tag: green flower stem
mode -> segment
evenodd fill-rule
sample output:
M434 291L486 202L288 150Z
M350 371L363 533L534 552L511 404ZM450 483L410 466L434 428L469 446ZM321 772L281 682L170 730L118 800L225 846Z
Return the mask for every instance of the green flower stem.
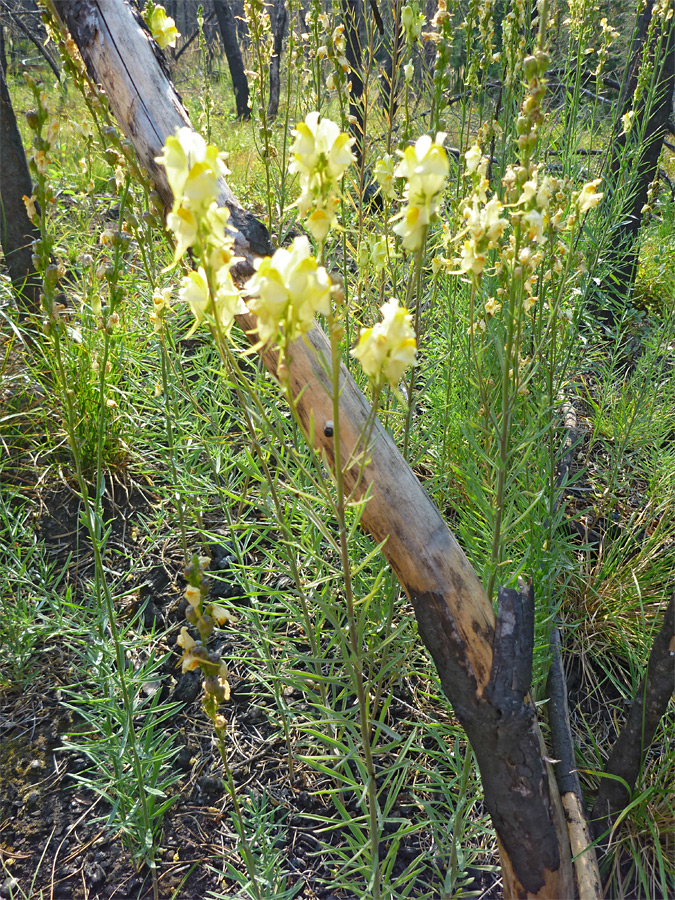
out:
M257 900L268 900L262 895L258 881L256 859L246 835L246 826L229 762L225 737L225 727L218 723L219 716L213 716L212 719L218 743L218 747L225 775L224 781L232 802L235 816L236 825L241 846L241 850L250 878L254 894Z
M328 320L331 350L332 397L334 432L334 467L336 483L336 499L335 508L338 524L340 552L344 582L344 593L346 605L352 668L359 707L360 724L365 766L368 777L367 789L372 863L372 882L369 886L373 900L380 900L381 893L380 882L381 876L379 856L379 812L374 764L372 755L369 696L365 688L360 645L356 622L356 612L353 591L345 510L344 473L340 442L340 352L339 341L340 327L335 321L331 310Z
M413 288L416 301L414 326L415 334L419 348L420 336L422 289L422 275L424 256L428 231L428 226L424 226L420 248L416 251L413 277L409 279L406 295L405 306L409 309L413 294ZM403 457L408 462L409 446L409 439L412 421L413 399L416 377L416 366L412 366L410 372L407 395L408 405L406 413L403 449Z
M502 369L501 427L498 435L499 447L497 482L495 497L495 515L491 551L491 562L487 588L488 599L493 600L496 576L501 556L501 536L507 475L511 450L511 431L513 407L513 390L517 384L518 356L519 338L522 319L522 275L521 278L513 281L510 288L507 333ZM514 258L517 259L520 247L520 227L517 223L514 229ZM513 368L513 381L510 375Z

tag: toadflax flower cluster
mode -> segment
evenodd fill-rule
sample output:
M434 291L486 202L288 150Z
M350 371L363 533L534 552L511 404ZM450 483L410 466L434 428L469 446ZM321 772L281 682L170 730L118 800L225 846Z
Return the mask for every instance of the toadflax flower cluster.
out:
M311 251L308 239L303 236L294 239L290 249L280 248L272 256L256 261L256 273L247 281L246 288L249 298L247 303L250 310L257 316L259 337L262 343L278 343L285 347L291 342L310 330L316 314L329 315L330 309L331 281L325 268L319 266Z
M296 203L300 214L308 217L304 225L317 242L323 242L336 218L339 201L339 184L346 170L355 158L351 148L355 140L340 130L336 123L326 118L322 118L318 112L312 112L292 131L295 139L291 149L291 159L288 171L299 173L302 193Z
M448 157L443 145L446 135L438 132L434 141L429 135L422 135L414 146L409 146L403 151L398 151L402 158L393 173L395 177L402 177L406 179L406 185L404 193L405 206L396 218L399 222L392 230L401 237L404 248L413 251L421 249L429 224L438 209L449 171ZM386 172L386 165L380 165L380 177L384 179Z
M231 277L230 268L237 260L233 252L233 240L229 230L229 210L218 206L219 179L229 174L225 161L225 155L212 145L208 145L200 135L186 127L177 130L176 135L168 137L162 154L156 161L164 166L174 198L173 206L167 218L167 225L174 234L176 241L174 264L178 262L192 246L202 261L202 266L190 272L183 280L179 294L181 299L189 305L195 317L194 331L209 313L223 330L229 329L240 302L239 295Z
M400 307L396 298L391 297L381 308L382 321L369 328L361 330L357 346L351 351L351 355L358 359L365 373L378 385L384 380L393 388L397 387L406 369L416 364L416 342L415 333L411 323L412 317L406 308Z
M165 49L168 46L175 47L177 39L181 36L176 27L174 19L168 16L164 7L158 4L148 3L144 10L143 15L152 33L153 38L161 49Z

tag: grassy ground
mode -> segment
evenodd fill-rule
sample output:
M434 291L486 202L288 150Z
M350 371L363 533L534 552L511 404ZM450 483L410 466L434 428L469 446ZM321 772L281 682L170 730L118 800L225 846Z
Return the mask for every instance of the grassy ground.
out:
M9 285L2 281L0 529L4 560L0 580L1 857L7 894L14 896L133 897L150 895L149 866L156 866L161 897L367 897L374 861L341 568L329 499L276 385L249 356L240 360L252 394L243 396L203 330L185 339L192 318L180 306L170 322L165 358L147 318L153 297L143 253L133 241L118 270L125 301L119 325L107 344L96 324L97 267L111 259L100 234L126 216L96 135L88 136L81 102L72 88L48 90L48 103L62 127L50 174L57 200L49 223L68 273L63 285L69 325L63 355L84 479L99 496L101 567L87 531L65 424L67 399L55 379L49 345L25 346L13 321ZM555 400L576 410L575 459L553 525L548 486L565 439L559 414L537 445L542 420L551 415L537 372L515 428L517 445L534 448L514 470L497 581L512 583L520 572L534 578L537 598L536 699L544 702L548 631L555 611L562 622L578 763L590 803L603 764L639 683L659 617L675 584L675 373L673 202L663 197L644 231L636 301L609 342L590 317L576 315ZM350 520L360 654L372 707L372 741L380 815L377 840L385 897L501 897L495 842L472 756L416 634L413 612L369 539L359 531L356 511ZM433 277L428 260L420 303L425 311L409 457L480 575L489 580L494 516L493 449L479 428L484 413L467 329L471 321L467 292L450 277ZM608 897L668 897L675 892L672 780L675 720L671 706L647 759L628 812L614 833L604 872ZM185 550L210 555L211 594L230 611L212 646L228 662L231 697L224 705L227 767L239 801L233 806L212 727L201 709L201 677L177 668L176 636L185 619ZM256 125L236 123L221 62L212 80L211 140L228 151L234 192L261 216L266 215L265 170L256 148ZM347 227L328 247L329 264L342 272L355 309L368 321L381 296L407 283L409 261L401 256L382 276L367 277L353 264L361 242L382 225L356 204L352 184L344 215ZM194 62L175 74L195 123L203 113ZM163 271L172 256L159 230L148 239L158 284L177 282ZM394 392L383 405L382 419L401 441L407 410ZM466 112L449 109L446 129L457 146L467 125ZM17 112L31 105L28 91L17 78L10 85ZM383 119L373 105L373 158L381 151ZM427 130L420 98L407 111L413 129ZM272 131L280 157L286 128L283 111ZM120 699L120 649L131 718ZM280 234L297 226L286 201ZM130 200L138 214L145 201L140 190ZM112 626L102 577L117 619ZM299 118L300 100L294 97L291 124ZM139 809L140 783L150 809Z

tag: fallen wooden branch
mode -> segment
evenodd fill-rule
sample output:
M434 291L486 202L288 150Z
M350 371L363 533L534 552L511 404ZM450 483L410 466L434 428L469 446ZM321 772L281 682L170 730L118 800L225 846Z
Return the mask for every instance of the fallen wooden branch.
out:
M562 662L560 633L558 625L554 624L550 635L551 665L547 681L548 715L552 746L555 757L554 768L563 803L574 863L579 897L585 900L602 900L602 885L595 850L593 845L576 764L574 743L571 733L566 681Z
M499 616L495 619L493 608L464 553L386 430L377 421L373 428L368 464L362 474L355 464L345 470L345 491L360 497L370 494L360 521L378 543L384 541L384 553L413 604L421 637L434 659L444 689L473 746L482 776L486 803L498 834L506 897L572 898L573 877L562 805L537 722L535 707L530 697L533 609L531 592L499 591ZM163 170L155 161L167 137L189 122L186 110L151 50L149 38L121 0L61 0L50 8L65 22L79 48L91 77L105 88L110 106L168 207L173 199ZM329 342L317 326L290 348L289 383L305 433L329 464L334 460L331 387ZM340 435L342 459L350 460L371 415L371 407L343 365L340 372ZM220 200L230 208L235 227L237 248L250 266L255 254L270 251L265 227L242 208L224 181ZM236 317L239 324L248 335L255 334L255 318L247 314ZM277 355L267 347L261 355L271 373L277 373Z
M591 817L594 833L599 837L611 827L619 813L626 807L644 761L646 751L653 739L657 728L670 703L675 687L675 591L666 609L663 624L652 646L646 675L639 687L631 707L626 724L615 743L604 770L607 777L602 779Z

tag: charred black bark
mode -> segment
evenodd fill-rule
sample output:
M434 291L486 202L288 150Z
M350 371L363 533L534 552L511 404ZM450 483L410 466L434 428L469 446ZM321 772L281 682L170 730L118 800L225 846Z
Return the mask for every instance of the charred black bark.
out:
M32 183L25 154L4 75L4 71L0 68L0 169L0 241L22 318L30 314L38 314L40 307L40 280L34 269L32 261L32 242L40 237L39 231L28 217L22 196L32 196Z
M363 131L364 115L363 92L363 56L360 37L364 24L364 13L362 0L341 0L341 7L346 43L346 57L351 69L350 75L351 89L349 99L350 131L355 139L354 149L356 158L356 164L359 171L363 169Z
M552 661L547 680L548 708L548 716L553 751L556 761L554 770L561 794L573 792L582 803L583 798L576 765L575 747L571 733L567 692L567 686L562 663L559 627L555 624L551 631L550 642Z
M565 863L559 852L559 836L562 823L557 821L550 799L549 773L543 759L538 737L536 709L529 695L532 673L532 654L534 639L534 598L531 584L526 593L504 588L498 590L499 613L493 643L493 662L489 686L480 699L462 664L464 653L461 646L451 648L456 639L450 627L444 627L445 606L436 604L437 617L427 619L428 600L413 598L420 636L431 653L445 690L474 750L483 783L485 803L516 876L527 891L535 895L546 884L547 872L559 871Z
M5 75L6 77L7 69L7 63L5 43L4 26L0 19L0 67Z
M646 676L641 683L633 702L627 721L612 750L604 770L605 774L616 777L603 778L591 816L595 836L601 836L612 824L618 814L623 810L630 800L630 791L634 787L647 752L660 722L667 709L675 688L675 592L665 612L663 625L655 640L650 654ZM615 778L622 779L626 786Z
M251 113L248 105L249 95L248 81L245 72L241 51L238 40L236 23L228 0L214 0L214 7L228 64L232 79L236 105L237 117L241 119L249 119Z
M601 321L608 325L613 325L620 310L626 306L633 289L637 272L639 246L637 240L650 185L658 175L658 163L664 139L667 133L675 80L675 34L674 19L653 18L657 3L646 6L636 27L629 68L622 91L621 114L633 112L633 120L629 131L615 134L607 167L605 206L615 222L609 245L604 255L607 270L599 295L593 298L592 303ZM653 67L652 88L653 96L636 96L640 73L645 65ZM614 200L620 193L626 198L619 208ZM621 127L620 117L617 123L617 133Z
M382 101L389 127L393 128L398 106L398 89L399 79L398 75L401 53L401 0L395 0L393 7L393 32L389 51L382 75Z
M280 93L280 68L283 45L283 39L288 17L285 0L276 0L275 12L273 22L273 46L269 77L270 93L267 114L269 119L274 119L278 112Z

